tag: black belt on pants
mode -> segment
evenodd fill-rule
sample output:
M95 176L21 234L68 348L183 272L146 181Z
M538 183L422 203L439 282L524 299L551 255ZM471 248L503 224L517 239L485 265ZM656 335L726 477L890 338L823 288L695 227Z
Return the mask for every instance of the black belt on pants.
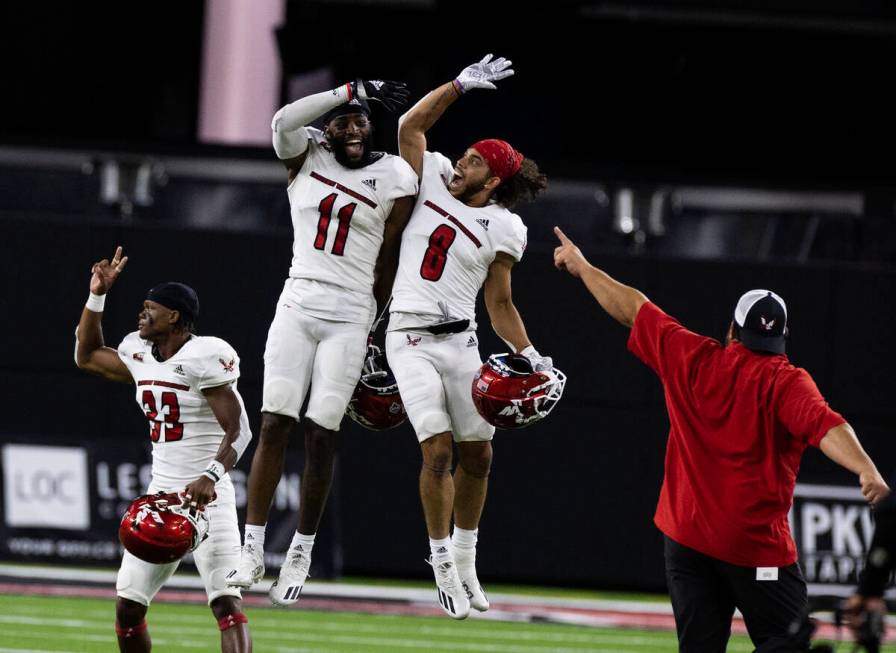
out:
M460 320L456 320L438 323L425 327L425 330L432 334L436 335L460 333L467 330L470 324L470 319L462 319Z

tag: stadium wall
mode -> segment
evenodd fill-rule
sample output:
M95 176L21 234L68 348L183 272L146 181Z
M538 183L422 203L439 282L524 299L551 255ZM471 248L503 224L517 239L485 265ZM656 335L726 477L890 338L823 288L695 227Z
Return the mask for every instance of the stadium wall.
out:
M483 580L651 590L663 588L661 539L651 520L661 480L667 423L660 384L626 349L626 330L610 320L577 282L553 270L549 249L532 247L514 275L515 298L533 340L569 377L565 398L548 420L523 431L497 433L489 499L481 528L479 555ZM289 264L291 241L281 237L174 230L162 227L22 223L0 223L5 255L0 263L7 284L0 381L4 419L0 431L5 457L9 445L54 445L87 451L84 487L90 504L99 500L100 462L133 463L121 489L131 489L148 457L145 422L135 406L131 387L110 384L77 371L73 362L73 330L86 297L89 265L123 243L131 262L108 299L104 325L108 345L115 346L133 328L144 291L159 281L182 280L196 287L202 302L199 331L229 340L243 359L240 386L257 435L261 394L262 356L266 333ZM809 266L617 258L599 262L612 274L641 290L692 330L722 338L738 295L751 287L772 287L788 300L792 338L788 349L793 362L810 370L833 407L845 415L886 474L896 458L890 429L896 415L888 366L895 352L890 330L896 287L895 272L851 265ZM344 423L337 494L328 516L327 564L322 573L426 578L427 542L417 493L418 445L408 425L385 433L365 432L349 420ZM793 520L805 552L831 555L818 579L851 583L858 546L867 544L867 510L849 496L817 497L799 500ZM0 558L70 560L79 558L9 546L13 538L72 537L77 528L62 532L43 526L18 527L12 463L4 466ZM854 481L814 450L806 455L799 480L808 486L850 486ZM89 527L114 542L109 514L102 518L96 505L86 505ZM480 309L481 354L504 350ZM297 431L291 474L300 471L301 441ZM286 500L277 523L288 523L295 504ZM238 466L247 474L252 449ZM120 507L114 502L102 510L113 514ZM50 501L45 508L64 509Z

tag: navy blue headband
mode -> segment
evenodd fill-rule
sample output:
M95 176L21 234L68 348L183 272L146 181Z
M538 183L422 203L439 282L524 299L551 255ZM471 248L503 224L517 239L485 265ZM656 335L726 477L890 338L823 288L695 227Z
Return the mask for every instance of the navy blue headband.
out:
M164 282L150 289L146 295L146 299L160 304L170 309L179 311L186 320L192 322L199 316L199 302L197 293L190 287L182 283L176 282Z

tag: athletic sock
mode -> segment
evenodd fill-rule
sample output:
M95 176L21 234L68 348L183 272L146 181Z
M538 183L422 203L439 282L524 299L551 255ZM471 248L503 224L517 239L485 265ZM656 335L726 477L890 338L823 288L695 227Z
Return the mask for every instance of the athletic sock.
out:
M306 535L296 531L293 537L290 546L290 550L300 545L302 546L302 550L309 555L314 545L316 534Z
M433 559L443 559L451 557L451 541L450 536L442 539L435 539L431 538L429 539L431 552Z
M265 531L266 525L260 525L262 526L246 524L244 531L244 544L248 544L251 543L263 549L265 540Z
M478 529L468 530L457 527L455 527L451 539L452 545L457 549L468 550L475 550L478 539Z

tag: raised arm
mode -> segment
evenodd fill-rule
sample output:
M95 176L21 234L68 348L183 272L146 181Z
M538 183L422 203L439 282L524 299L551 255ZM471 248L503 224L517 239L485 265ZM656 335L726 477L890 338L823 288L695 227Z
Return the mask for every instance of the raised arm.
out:
M502 57L492 61L492 55L488 54L479 62L466 67L455 80L444 84L427 94L399 119L399 153L411 166L418 176L422 176L423 155L427 148L425 134L438 120L449 106L455 102L461 95L474 88L496 89L494 82L513 75L514 71L510 67L512 62Z
M859 481L863 495L868 502L874 505L889 495L890 489L873 462L862 447L852 427L847 423L843 423L830 429L820 441L819 447L826 456L838 464L859 476Z
M636 289L622 284L588 262L579 249L559 228L555 226L554 231L561 243L555 250L554 255L555 268L569 272L575 278L580 278L604 310L613 318L630 329L642 305L649 301L645 295Z
M283 107L274 115L271 126L273 133L273 146L278 158L283 161L289 172L288 176L290 181L301 167L307 155L309 135L305 127L327 112L357 97L361 99L379 101L390 111L406 104L409 94L404 83L387 80L363 80L359 79L331 90L304 97Z
M82 312L76 334L75 362L79 368L113 381L128 383L133 381L129 371L119 357L116 349L105 346L101 322L104 308L105 296L127 263L128 257L122 255L122 247L118 246L112 260L104 259L94 264L91 269L90 296L86 305Z

